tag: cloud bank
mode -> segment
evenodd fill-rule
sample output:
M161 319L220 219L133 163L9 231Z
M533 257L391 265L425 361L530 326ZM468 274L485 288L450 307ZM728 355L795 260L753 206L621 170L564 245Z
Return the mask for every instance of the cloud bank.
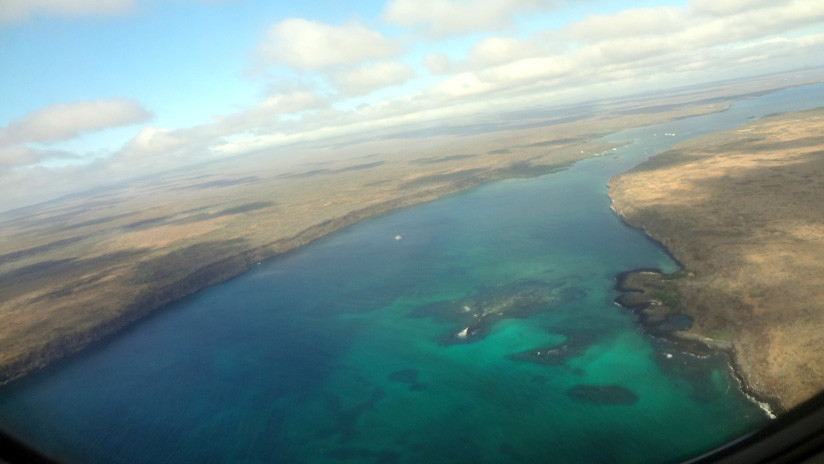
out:
M264 23L256 42L249 44L247 78L264 89L252 102L220 114L206 115L196 124L180 127L147 124L153 115L134 99L113 98L54 104L22 115L0 129L0 185L47 185L59 170L44 167L47 160L74 160L80 156L60 144L111 128L145 124L87 169L111 176L150 172L274 145L421 120L469 115L481 108L508 109L518 104L533 105L574 93L591 98L590 89L642 89L725 78L804 65L824 54L824 3L819 0L693 0L681 6L631 8L609 14L588 15L570 23L523 33L516 28L524 18L550 18L568 2L536 0L388 0L372 18L358 16L333 25L309 18L292 17ZM0 23L48 14L64 16L113 14L134 8L133 0L13 0L0 3ZM84 167L73 166L61 172L79 173Z
M342 26L335 26L299 18L290 18L273 25L268 31L265 39L258 47L259 60L263 66L280 64L302 71L315 71L339 65L358 63L370 60L391 58L399 54L399 46L376 31L370 30L354 21Z
M549 9L553 7L553 2L538 0L390 0L385 6L381 17L387 22L398 25L417 28L427 36L434 38L449 36L478 31L499 30L512 24L513 17L518 13L534 10Z

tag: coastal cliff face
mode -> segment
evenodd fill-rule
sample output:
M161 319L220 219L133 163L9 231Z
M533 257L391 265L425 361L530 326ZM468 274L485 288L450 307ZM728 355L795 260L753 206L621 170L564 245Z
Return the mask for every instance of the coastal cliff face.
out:
M671 277L652 274L630 276L627 287L640 293L626 295L624 303L641 308L643 317L655 322L677 313L689 316L693 322L690 329L674 333L678 339L698 342L731 351L739 374L751 392L783 408L793 407L824 388L824 251L824 149L824 108L801 112L769 116L744 127L689 140L612 179L609 184L614 210L629 224L644 229L649 236L663 244L685 268Z

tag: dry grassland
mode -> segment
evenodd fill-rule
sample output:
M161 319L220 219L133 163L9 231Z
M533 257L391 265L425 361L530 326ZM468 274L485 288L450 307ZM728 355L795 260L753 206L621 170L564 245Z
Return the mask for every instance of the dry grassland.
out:
M374 132L363 138L340 138L271 150L135 180L127 184L106 187L0 215L0 366L0 383L14 379L83 348L172 301L242 273L259 262L375 214L436 199L444 195L498 179L539 175L559 169L578 159L598 155L613 146L590 141L613 131L724 109L718 94L731 95L726 89L715 89L708 96L692 95L670 98L664 108L649 102L625 101L572 117L524 116L515 124L480 128L447 126L410 129L410 133ZM787 85L773 82L758 87ZM811 233L799 226L797 234Z
M646 309L653 322L674 311L692 316L694 326L682 336L703 339L717 346L730 348L743 377L752 391L785 407L791 407L824 389L824 202L824 109L770 116L744 127L689 140L609 182L614 209L629 223L642 228L652 237L662 243L683 265L685 270L669 278L638 276L633 284L647 289L647 297L663 304Z

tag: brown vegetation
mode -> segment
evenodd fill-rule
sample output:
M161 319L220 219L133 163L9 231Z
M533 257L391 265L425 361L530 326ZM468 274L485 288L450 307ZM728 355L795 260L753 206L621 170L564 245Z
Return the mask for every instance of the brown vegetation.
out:
M786 407L793 407L824 388L824 241L824 149L824 108L810 111L770 116L744 127L689 140L611 180L610 189L614 209L629 223L642 228L652 237L660 242L684 265L684 270L672 277L646 273L633 276L629 286L645 290L645 295L629 295L629 304L652 300L655 304L645 309L646 317L658 320L678 311L693 317L693 327L680 336L731 349L741 374L751 390Z
M562 167L578 159L598 155L613 146L590 141L613 131L723 109L727 102L718 97L737 94L720 85L701 93L696 90L668 96L665 105L637 98L601 105L596 113L554 117L545 115L479 126L420 126L330 139L218 161L90 191L0 215L0 359L0 383L13 379L84 347L172 301L242 273L256 263L378 213L431 200L456 191L501 178L540 175ZM782 79L748 82L738 88L738 94L789 85Z

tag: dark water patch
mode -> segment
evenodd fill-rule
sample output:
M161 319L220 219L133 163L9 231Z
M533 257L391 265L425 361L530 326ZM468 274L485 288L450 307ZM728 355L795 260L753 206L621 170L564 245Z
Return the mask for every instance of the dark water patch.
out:
M397 371L393 372L388 375L388 379L393 382L406 383L412 384L417 383L417 379L420 372L416 369L404 369Z
M432 157L416 159L411 162L417 164L433 164L451 161L470 158L476 156L472 154L460 154L458 155L453 155L441 157Z
M402 454L388 450L373 451L365 448L342 447L331 450L325 453L325 456L339 460L357 460L362 463L369 459L376 464L394 464L400 462Z
M575 401L591 404L600 405L633 405L639 400L638 396L630 390L618 385L596 385L578 384L567 390L567 395Z
M388 379L392 382L410 384L409 391L421 391L426 389L426 385L418 382L419 371L416 369L405 369L393 372L388 375Z
M544 384L548 383L550 378L544 375L536 375L531 378L531 383Z
M499 446L499 453L506 458L508 462L525 462L526 460L524 456L519 452L515 446L508 442L502 442Z
M84 240L86 237L72 237L70 238L55 241L41 245L0 255L0 264L4 264L32 256L54 250L73 243Z
M324 438L337 437L341 442L345 443L354 439L358 434L357 426L362 415L374 409L377 404L386 396L384 390L377 388L372 392L369 398L347 409L342 409L335 414L334 421L334 425L323 429L318 432L318 436Z

